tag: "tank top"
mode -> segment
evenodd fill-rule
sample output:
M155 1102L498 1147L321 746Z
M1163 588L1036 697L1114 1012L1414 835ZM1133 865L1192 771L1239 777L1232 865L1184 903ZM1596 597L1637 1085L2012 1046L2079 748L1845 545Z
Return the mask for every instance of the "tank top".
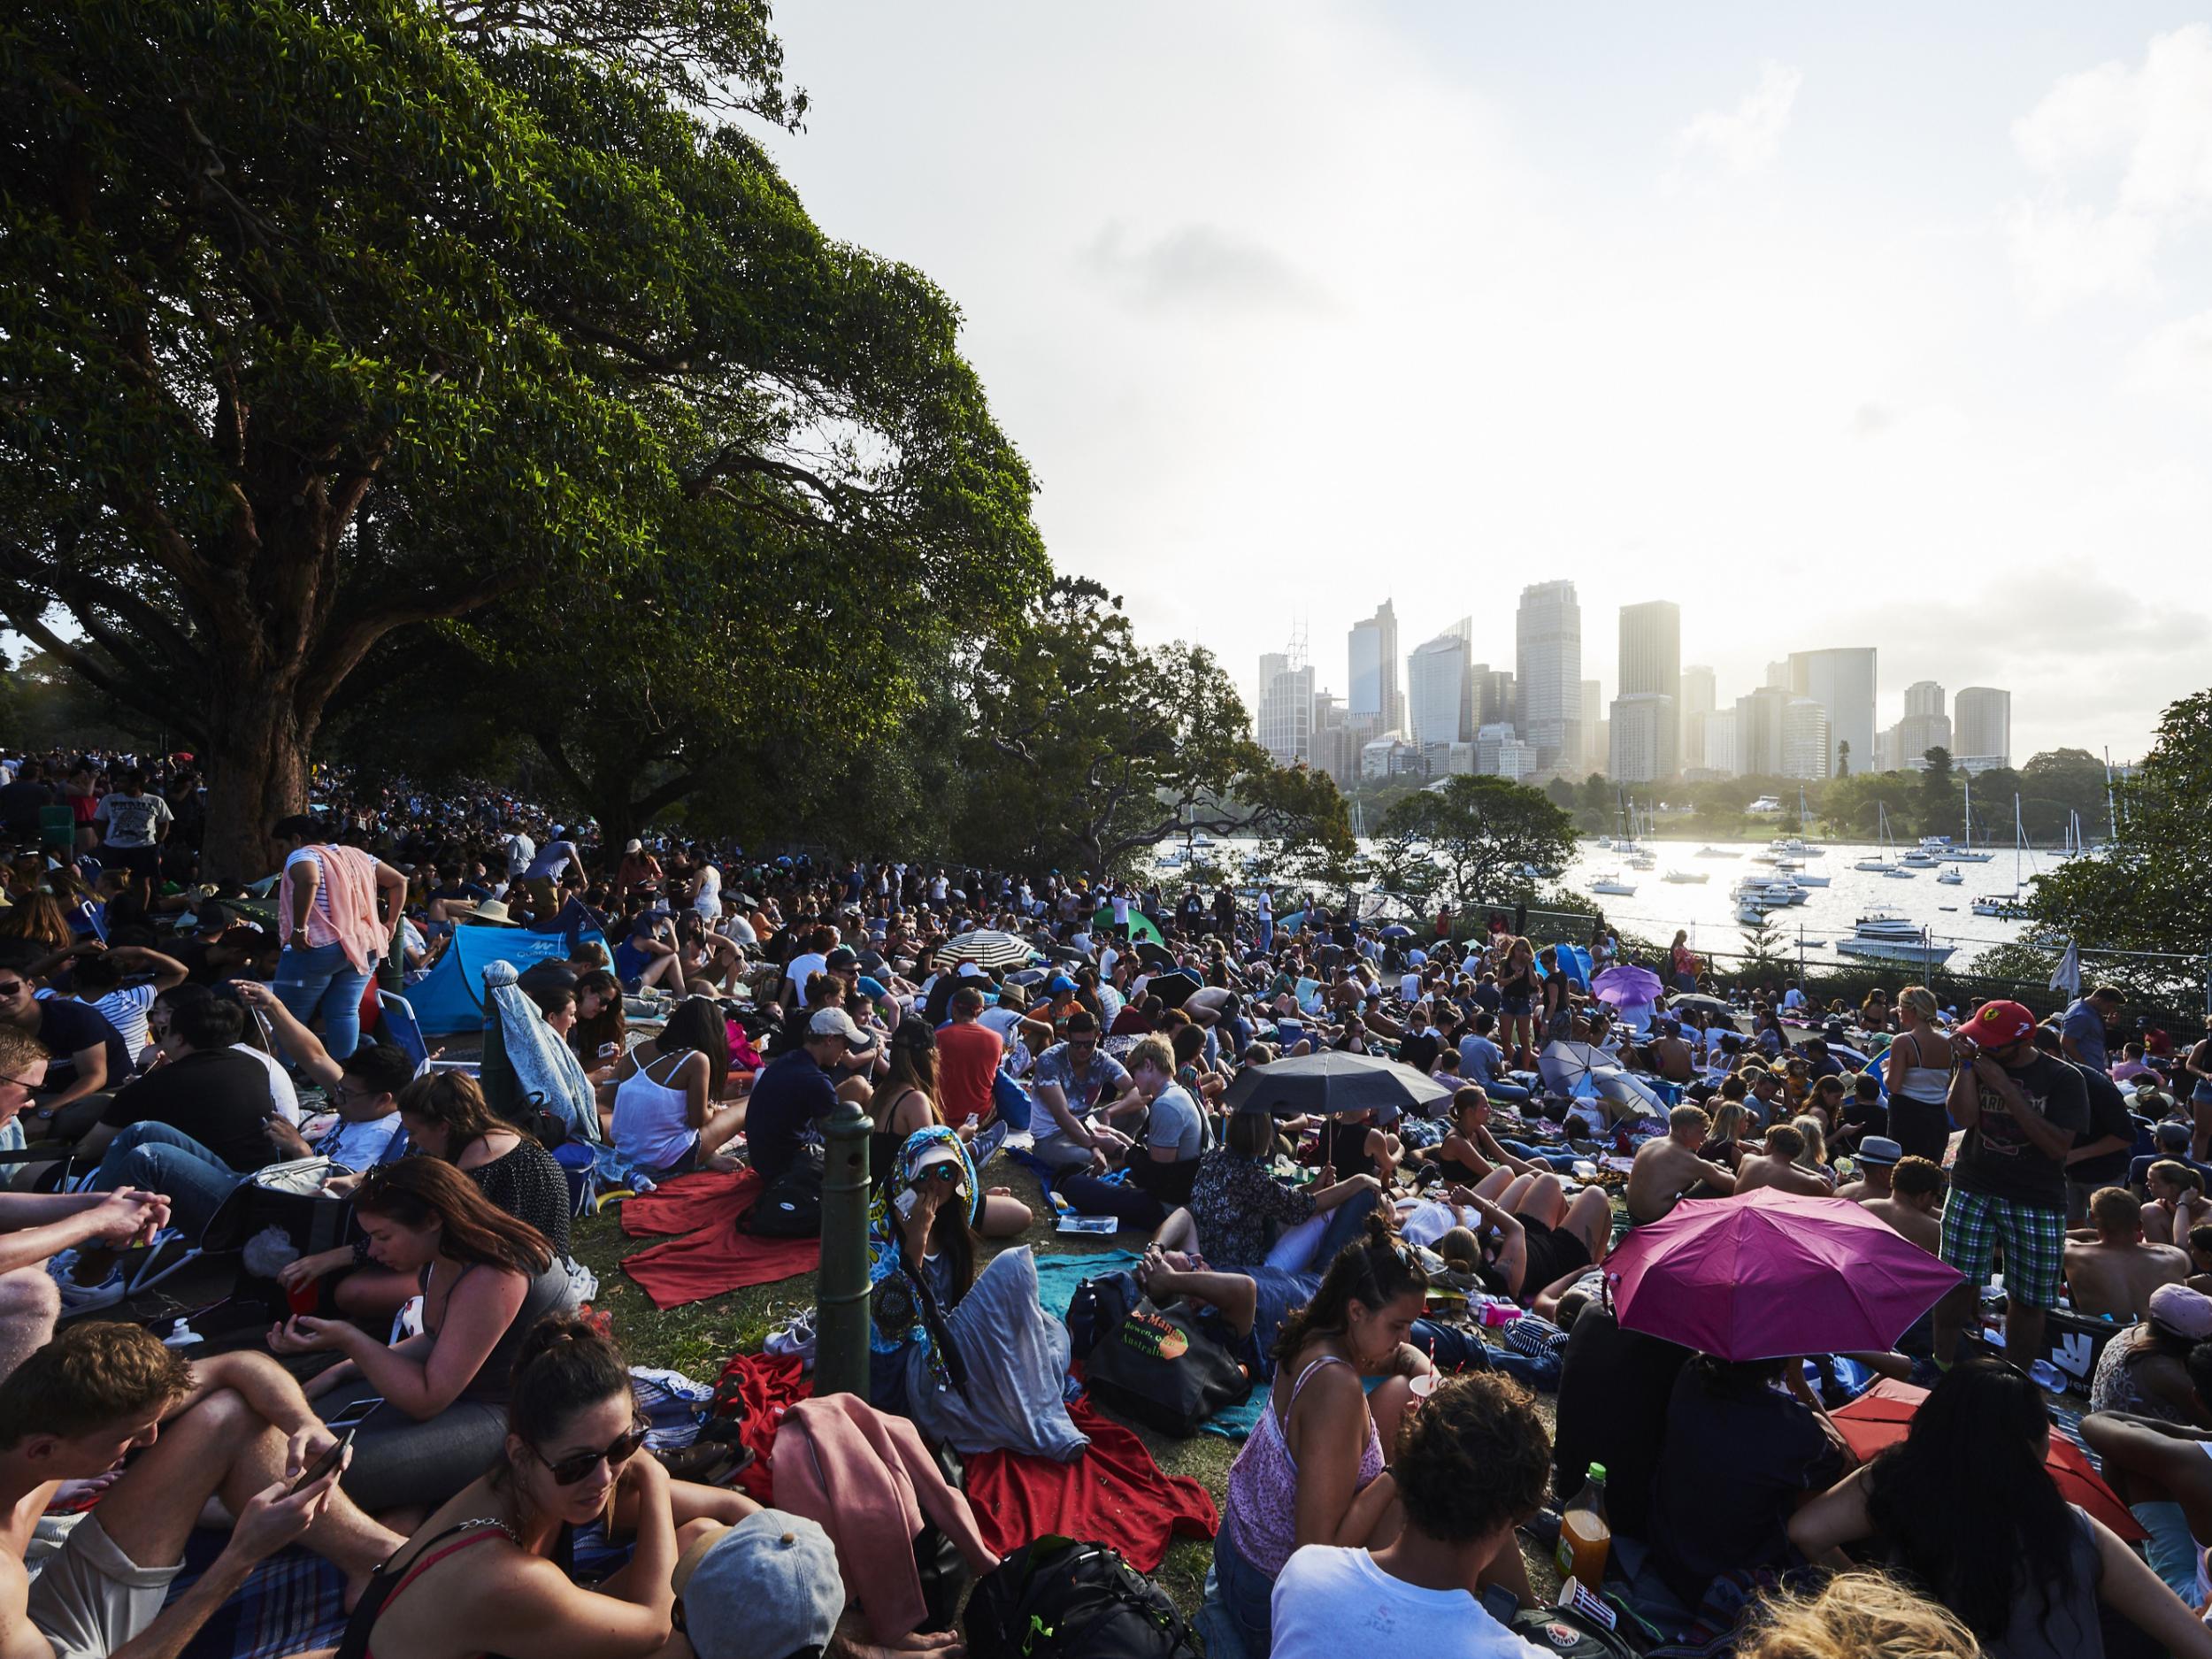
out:
M1338 1120L1329 1125L1327 1140L1330 1162L1335 1166L1338 1179L1342 1180L1356 1175L1376 1173L1374 1163L1365 1151L1365 1142L1372 1126L1365 1123Z
M1233 1464L1229 1477L1225 1518L1235 1525L1235 1548L1252 1566L1271 1577L1279 1574L1294 1548L1297 1469L1271 1394L1254 1432ZM1384 1461L1379 1435L1371 1415L1354 1490L1363 1489L1382 1472ZM1294 1381L1287 1409L1293 1409L1306 1383L1325 1366L1349 1363L1334 1355L1324 1355L1306 1366Z
M465 1401L503 1404L508 1398L515 1361L531 1328L545 1315L570 1311L577 1302L569 1271L557 1256L546 1269L531 1279L518 1310L459 1397ZM473 1263L465 1267L449 1294L447 1309L462 1281L480 1265ZM430 1269L424 1270L419 1282L426 1296L429 1285Z
M1916 1033L1905 1033L1897 1038L1898 1042L1910 1041L1913 1064L1905 1069L1901 1082L1893 1091L1923 1104L1941 1105L1947 1102L1951 1074L1947 1069L1924 1066L1917 1064L1921 1052Z
M664 1081L684 1064L691 1051L680 1056L660 1056L618 1084L613 1105L613 1135L617 1151L629 1166L650 1170L669 1169L686 1160L697 1139L697 1132L688 1125L687 1093ZM672 1060L658 1080L652 1076L652 1068Z

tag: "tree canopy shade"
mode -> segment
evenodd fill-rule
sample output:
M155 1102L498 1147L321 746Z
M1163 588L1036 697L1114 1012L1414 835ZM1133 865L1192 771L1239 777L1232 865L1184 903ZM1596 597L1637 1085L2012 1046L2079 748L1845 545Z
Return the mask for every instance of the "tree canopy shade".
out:
M1425 855L1440 868L1444 891L1459 909L1530 892L1533 885L1524 866L1543 872L1562 867L1574 856L1573 818L1540 792L1496 776L1453 776L1441 786L1401 800L1390 808L1382 827L1398 866Z
M444 11L403 0L92 0L15 12L0 35L0 615L94 684L189 734L211 769L207 861L218 874L260 873L268 822L304 804L307 753L333 702L358 688L371 651L402 631L521 602L658 639L733 585L773 598L748 615L742 660L718 659L788 700L810 695L852 602L940 610L984 626L1036 591L1046 566L1028 510L1033 484L956 349L956 311L920 273L824 237L752 139L682 107L691 92L719 86L722 104L795 119L763 9L735 0L569 0Z
M1118 601L1088 580L1060 578L1010 626L988 641L975 664L969 692L976 724L962 751L968 793L954 841L962 856L992 863L1039 864L1102 872L1125 869L1140 851L1187 829L1256 834L1296 848L1315 842L1348 855L1351 842L1345 803L1325 774L1275 765L1251 737L1248 718L1234 687L1208 650L1180 643L1141 649Z
M2124 785L2119 801L2117 836L2096 855L2070 859L2032 883L2028 910L2051 936L2071 939L2083 948L2091 973L2187 1002L2203 992L2205 956L2212 949L2212 825L2204 806L2212 797L2212 690L2180 701L2164 710L2152 749ZM2173 953L2191 960L2153 961L2097 957L2093 950L2099 946L2118 950ZM2054 765L2080 767L2056 750Z

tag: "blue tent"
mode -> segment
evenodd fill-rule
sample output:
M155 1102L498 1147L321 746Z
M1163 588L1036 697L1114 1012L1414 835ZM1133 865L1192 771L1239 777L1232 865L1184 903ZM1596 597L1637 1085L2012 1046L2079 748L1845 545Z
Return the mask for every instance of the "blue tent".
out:
M490 962L507 961L520 972L541 961L564 959L569 955L572 936L563 932L541 933L519 928L457 926L451 942L428 974L404 989L425 1033L442 1036L480 1029L485 1014L483 970ZM594 931L580 936L604 945L604 939Z

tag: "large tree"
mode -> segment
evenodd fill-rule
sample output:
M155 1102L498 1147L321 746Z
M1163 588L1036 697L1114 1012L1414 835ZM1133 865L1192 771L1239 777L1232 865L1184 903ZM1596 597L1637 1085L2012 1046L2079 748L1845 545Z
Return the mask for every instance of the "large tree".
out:
M1124 872L1156 843L1187 830L1259 836L1290 852L1318 843L1348 852L1350 837L1345 803L1325 773L1278 766L1256 743L1237 689L1208 650L1179 642L1142 649L1118 599L1091 580L1062 577L980 651L970 681L974 727L963 750L969 794L954 837L960 854L989 863L1081 867L1094 872Z
M2095 856L2070 860L2032 882L2028 909L2048 936L2072 940L2090 956L2090 972L2185 1004L2203 993L2205 954L2212 950L2212 822L2205 810L2212 796L2212 690L2180 701L2164 710L2152 749L2125 785L2120 801L2118 836ZM2171 953L2144 956L2097 956L2098 947L2123 952Z
M1547 872L1563 866L1575 852L1571 817L1539 791L1496 776L1455 776L1394 804L1385 818L1384 834L1432 859L1442 872L1442 889L1458 909L1528 895L1535 879L1526 871Z
M10 127L0 172L0 615L96 686L188 733L211 766L210 866L258 874L271 818L304 804L307 757L327 710L382 640L546 588L618 611L673 546L719 583L775 583L785 618L768 672L838 649L833 610L869 575L894 604L930 604L1036 580L1042 555L1027 512L1032 484L956 349L955 308L918 273L825 237L755 141L715 112L736 104L774 119L794 116L763 7L750 0L550 0L504 8L411 0L156 0L17 10L0 60Z

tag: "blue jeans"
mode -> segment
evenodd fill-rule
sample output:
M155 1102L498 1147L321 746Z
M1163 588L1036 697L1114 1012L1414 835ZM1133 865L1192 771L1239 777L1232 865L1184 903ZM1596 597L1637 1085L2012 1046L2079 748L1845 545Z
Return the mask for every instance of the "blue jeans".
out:
M1259 953L1263 956L1271 955L1274 924L1271 918L1261 918L1258 926L1259 937L1258 943Z
M1556 1172L1571 1173L1580 1156L1570 1150L1542 1148L1500 1138L1499 1144L1502 1148L1517 1157L1543 1164Z
M1210 1614L1223 1620L1242 1647L1242 1659L1263 1659L1271 1649L1271 1596L1275 1578L1247 1562L1235 1542L1233 1515L1225 1514L1215 1540L1202 1617Z
M1494 1079L1481 1083L1486 1095L1494 1101L1518 1103L1527 1102L1532 1092L1525 1087L1500 1079Z
M287 947L280 955L273 989L288 1012L303 1025L311 1025L319 1011L323 1022L322 1041L332 1058L342 1062L353 1055L360 1038L359 1012L371 974L351 965L341 944L301 949Z
M1366 1219L1377 1208L1381 1199L1379 1190L1363 1190L1330 1211L1330 1222L1323 1233L1310 1262L1310 1271L1324 1275L1343 1248L1363 1236Z
M170 1199L173 1225L195 1241L234 1187L247 1177L232 1169L211 1150L182 1132L156 1122L139 1122L121 1130L107 1145L99 1165L87 1181L90 1188L110 1192L127 1186L161 1194Z

